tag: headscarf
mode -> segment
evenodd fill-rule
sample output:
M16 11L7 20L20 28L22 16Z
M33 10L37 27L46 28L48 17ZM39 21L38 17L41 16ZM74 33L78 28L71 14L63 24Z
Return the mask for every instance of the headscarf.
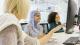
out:
M35 10L33 10L30 15L30 19L29 23L31 24L33 28L37 28L37 24L34 19L34 17L36 14L37 13L41 13L39 11Z
M39 23L36 23L34 19L34 17L36 14L37 13L41 13L39 11L33 10L30 15L30 21L29 22L32 27L33 32L31 32L32 37L36 37L39 36L41 29L40 31L40 27Z

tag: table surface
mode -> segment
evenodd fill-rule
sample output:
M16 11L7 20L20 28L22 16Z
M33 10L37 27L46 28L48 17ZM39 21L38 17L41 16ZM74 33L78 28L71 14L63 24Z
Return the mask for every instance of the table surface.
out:
M66 34L65 32L59 33L53 33L53 35L46 45L64 45L63 42L65 42L68 38L73 37L79 37L80 35L80 34L76 32L79 32L78 27L79 26L75 26L73 30L74 30L74 33L70 34ZM80 44L79 43L79 45L80 45Z
M79 37L79 34L78 33L68 34L67 34L63 32L64 33L54 33L53 35L46 45L64 45L63 42L65 42L68 38L73 37Z

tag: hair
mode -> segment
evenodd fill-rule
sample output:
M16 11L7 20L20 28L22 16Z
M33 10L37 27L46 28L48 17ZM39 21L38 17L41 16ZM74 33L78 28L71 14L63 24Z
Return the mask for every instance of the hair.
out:
M48 23L50 23L55 22L55 18L58 13L56 12L51 12L48 17Z
M20 20L20 19L24 19L28 16L26 16L28 12L29 8L29 1L27 0L6 0L6 11L13 14Z

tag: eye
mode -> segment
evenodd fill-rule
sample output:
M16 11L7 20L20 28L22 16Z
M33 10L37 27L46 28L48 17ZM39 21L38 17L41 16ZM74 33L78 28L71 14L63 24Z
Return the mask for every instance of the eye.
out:
M40 17L40 15L36 15L36 17Z

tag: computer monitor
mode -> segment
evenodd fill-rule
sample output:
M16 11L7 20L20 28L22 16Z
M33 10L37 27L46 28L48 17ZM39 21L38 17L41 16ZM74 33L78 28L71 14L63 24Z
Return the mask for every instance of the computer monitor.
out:
M75 2L73 1L75 0L68 0L68 7L67 16L66 29L66 33L71 33L72 33L74 25L73 26L74 22L74 18L77 13L76 12L77 6ZM70 31L71 31L72 32L70 32Z
M78 26L80 23L80 9L79 7L78 18Z

